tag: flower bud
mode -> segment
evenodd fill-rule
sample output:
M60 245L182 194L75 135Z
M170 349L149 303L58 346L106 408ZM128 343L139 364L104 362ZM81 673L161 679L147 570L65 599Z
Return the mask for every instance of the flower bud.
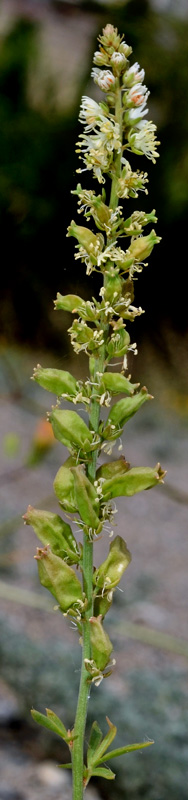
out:
M114 373L109 372L105 372L101 378L101 383L102 387L108 391L113 395L114 394L125 393L129 395L133 395L135 390L139 385L138 383L132 384L123 374L114 372Z
M86 453L92 449L93 437L92 433L79 415L75 411L59 410L53 410L50 416L50 419L55 437L71 451L80 450Z
M78 390L77 383L74 377L67 371L57 369L43 368L39 365L34 369L34 373L33 377L36 382L45 389L51 392L54 392L58 397L65 393L74 396L76 395Z
M112 24L108 23L107 23L105 27L103 29L102 33L99 37L99 39L100 45L108 51L113 52L114 49L118 49L120 45L121 39L120 35L118 33L118 29L113 26Z
M95 51L93 60L94 64L95 64L100 67L101 66L107 66L110 62L110 57L103 51Z
M97 68L93 68L91 74L93 78L95 83L97 83L101 90L107 92L115 86L116 80L116 79L111 70L101 70Z
M95 489L93 485L86 476L82 466L78 466L76 467L72 467L71 470L74 480L75 493L76 501L80 516L84 523L89 527L96 530L98 528L99 522L98 512L99 508L99 499Z
M137 61L124 73L123 78L123 82L126 87L128 87L132 86L136 83L141 82L144 80L145 74L144 69L140 70L140 66Z
M102 487L104 500L108 500L115 497L122 496L131 496L139 492L152 487L162 482L165 475L165 473L161 468L160 464L157 464L155 468L144 467L132 468L124 475L116 476L104 482Z
M99 670L104 670L108 663L113 647L108 635L104 630L101 621L101 616L97 617L91 617L89 621L90 622L91 638L92 657L96 665Z
M128 566L131 560L131 553L127 548L126 543L122 537L116 536L114 540L111 543L107 558L94 573L93 580L94 585L104 590L104 592L109 592L117 586L125 570Z
M119 52L124 54L124 55L127 60L129 56L132 52L132 47L128 45L125 41L122 41L120 44L119 48Z
M72 568L64 561L56 555L47 547L43 549L37 548L37 554L35 557L38 563L39 578L42 585L49 590L56 599L62 611L65 613L69 610L75 610L83 607L84 603L84 596L82 590L81 584Z
M77 513L78 509L76 500L74 480L73 475L70 469L63 465L59 469L55 477L53 485L55 493L63 510L69 513Z
M126 58L123 52L122 53L114 51L111 57L110 63L111 65L115 76L119 76L124 71L126 63Z
M23 518L27 524L32 526L37 536L44 545L50 545L51 551L63 559L66 559L67 563L76 563L79 561L80 555L77 543L71 529L70 525L64 522L59 515L47 511L36 509L29 505L26 513Z
M109 422L121 427L122 428L127 421L136 413L146 400L152 399L152 396L148 394L146 387L143 387L140 392L137 393L133 396L128 398L124 398L116 403L115 403L110 412L107 421L107 425Z
M139 237L132 241L129 247L129 252L136 260L141 261L145 260L150 254L155 244L159 243L162 238L157 236L153 229L148 235Z
M57 299L54 301L55 309L68 311L72 313L76 313L80 314L80 311L85 309L85 303L82 298L76 295L71 294L63 296L58 291L57 295Z

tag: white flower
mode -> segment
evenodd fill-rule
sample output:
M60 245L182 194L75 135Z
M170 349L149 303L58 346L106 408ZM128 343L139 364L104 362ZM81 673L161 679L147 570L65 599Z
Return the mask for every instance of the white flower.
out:
M114 69L115 74L118 75L122 72L125 67L126 63L126 58L123 52L122 53L114 51L112 55L110 61L110 63Z
M136 81L136 83L140 83L144 80L145 74L145 73L144 69L141 70L138 62L135 62L126 72L123 79L124 83L128 86L132 86Z
M140 109L135 108L131 108L125 111L125 119L126 123L134 125L138 125L141 119L141 117L145 116L148 112L148 111L147 107L146 109L144 108L145 104L144 102L139 108Z
M91 76L94 78L94 82L97 83L100 88L104 91L108 91L112 88L114 84L116 79L112 72L109 70L101 70L97 68L93 68L91 72Z
M144 86L140 83L135 83L130 89L127 95L127 100L132 103L136 106L144 106L146 103L150 93L145 85Z
M156 159L159 155L156 150L156 146L161 143L156 140L155 133L156 129L156 125L151 121L141 120L136 126L136 130L132 129L128 135L128 140L132 150L139 154L145 154L148 159L152 160L153 163L156 163Z
M87 125L86 130L89 131L95 128L96 124L100 124L100 120L105 119L105 115L104 110L102 110L100 105L91 98L83 95L81 103L79 118L80 122Z

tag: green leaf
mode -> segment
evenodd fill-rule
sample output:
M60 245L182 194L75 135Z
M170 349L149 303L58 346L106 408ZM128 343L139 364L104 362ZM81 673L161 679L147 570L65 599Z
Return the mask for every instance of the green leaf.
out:
M133 744L122 747L105 754L106 755L99 759L100 760L95 763L102 763L107 760L110 760L111 758L115 758L124 754L134 751L142 749L151 745L155 743L152 739L151 741Z
M60 763L59 768L68 769L72 769L72 763L68 763L66 764L61 764Z
M92 777L94 776L104 778L108 780L113 780L115 777L115 773L113 773L111 769L103 767L104 768L97 767L96 768L92 770Z
M93 762L93 756L102 739L102 733L97 722L98 721L94 721L92 725L91 730L88 748L87 757L87 761L88 767L91 767Z
M68 733L65 727L59 718L54 712L49 709L46 709L46 716L34 709L31 709L31 715L35 722L55 733L61 737L66 743L69 738Z
M107 716L106 719L109 726L109 730L108 732L102 741L97 748L95 752L95 757L93 760L93 765L96 765L106 758L102 758L104 754L116 736L117 730L116 726L114 726L111 722Z

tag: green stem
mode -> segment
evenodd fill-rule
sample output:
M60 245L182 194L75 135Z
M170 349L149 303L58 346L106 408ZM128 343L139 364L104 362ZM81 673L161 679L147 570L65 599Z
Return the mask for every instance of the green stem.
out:
M119 201L116 191L116 182L118 177L120 177L121 171L121 165L122 147L120 153L117 153L114 161L115 173L112 182L111 188L110 201L109 205L111 209L115 210L117 208ZM122 141L122 110L121 95L120 82L118 81L116 92L115 115L115 121L119 124L120 130L120 136Z
M88 681L88 673L85 667L85 659L91 659L90 628L89 618L93 615L93 544L86 533L84 533L83 550L83 579L84 589L87 599L87 607L82 627L83 635L82 662L79 693L74 728L74 741L72 757L73 791L73 800L83 800L84 783L83 779L84 765L84 740L89 690ZM114 177L112 181L110 200L109 206L115 210L120 202L116 192L116 183L121 171L121 152L116 155L114 164L115 168ZM94 396L91 400L91 407L89 421L91 429L98 433L100 417L100 405ZM95 480L98 451L94 451L87 467L87 475L92 482ZM120 86L118 84L116 98L115 117L120 126L120 132L122 128L122 119L121 96ZM105 365L105 341L101 349L101 353L100 358L95 361L95 371L103 372ZM108 335L108 327L105 323L105 319L101 318L101 324L104 334L104 341ZM91 377L95 382L95 374ZM95 395L95 386L93 389L93 395ZM104 286L105 284L105 275L104 277Z
M87 599L87 607L82 627L83 633L82 662L80 684L76 715L74 729L75 738L74 742L72 760L73 786L73 800L82 800L83 796L84 741L88 698L89 694L88 673L85 667L85 659L91 659L90 630L90 625L89 620L93 613L93 542L89 539L88 534L84 532L83 547L83 577L84 589ZM95 398L91 399L90 424L91 429L98 433L100 414L100 404ZM98 451L93 451L91 460L87 468L87 475L93 483L96 475L96 467ZM103 345L100 359L96 361L96 370L103 371L104 367L105 351L105 347Z

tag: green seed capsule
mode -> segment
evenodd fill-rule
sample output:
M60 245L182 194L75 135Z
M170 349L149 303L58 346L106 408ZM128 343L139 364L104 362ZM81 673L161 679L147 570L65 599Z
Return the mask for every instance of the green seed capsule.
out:
M125 459L123 456L121 458L115 461L102 464L98 469L96 475L97 481L99 478L103 478L107 480L113 477L114 475L118 474L125 474L129 468L129 464Z
M113 647L108 635L104 630L101 621L101 616L97 617L91 617L89 621L90 622L91 638L92 653L92 657L96 665L99 670L104 670L108 663Z
M122 287L122 280L118 274L114 274L116 275L108 275L106 282L104 296L105 300L111 302L121 295Z
M47 511L36 509L29 505L26 514L24 515L24 519L27 524L32 526L37 536L44 545L49 545L53 553L64 559L66 558L67 563L76 563L79 561L80 555L77 543L71 529L70 525L63 521L60 516L49 511Z
M102 387L108 391L113 394L125 393L129 395L133 395L135 390L139 387L139 383L133 384L121 373L117 373L105 372L102 376L101 381Z
M61 506L66 512L71 513L77 513L78 511L77 503L76 499L74 478L70 469L63 464L58 471L55 477L53 486L56 496L57 496Z
M38 565L39 577L41 584L50 591L57 601L61 609L65 613L71 609L82 607L84 603L84 598L80 581L78 579L73 569L64 561L56 555L47 547L43 549L37 548L37 553L36 557Z
M114 540L112 541L107 558L94 573L93 580L94 584L105 591L108 592L113 589L118 585L121 578L125 570L128 566L131 560L131 554L126 545L126 542L120 536L116 536Z
M136 260L141 261L146 259L151 253L155 244L161 242L161 237L157 236L154 230L152 230L149 235L139 237L133 240L129 248L130 253Z
M85 304L84 300L80 297L76 295L72 294L66 295L64 296L59 293L57 293L57 299L54 301L55 309L60 310L64 310L72 313L76 313L80 314L80 311L85 309Z
M76 501L80 516L84 523L91 528L97 530L99 523L98 511L99 507L99 500L95 489L93 485L86 476L81 465L76 467L72 467L71 471L73 475Z
M97 594L97 595L94 600L94 613L95 617L100 615L103 619L104 618L111 607L113 598L113 591L108 591L107 595L102 593L101 594Z
M124 398L113 405L107 420L107 424L110 422L116 426L120 426L121 429L129 419L136 413L146 400L152 399L152 396L148 394L146 387L143 387L140 392L139 392L132 397Z
M50 416L50 419L55 437L70 450L80 450L84 453L89 452L92 448L93 437L91 432L80 416L75 411L59 410L53 410Z
M101 242L99 236L95 235L90 229L83 226L79 226L72 220L70 225L68 228L68 236L72 236L76 238L78 242L86 251L95 265L97 262L97 255L101 247Z
M46 369L39 366L34 370L33 378L36 382L40 384L43 388L51 392L54 392L58 397L65 393L71 396L75 396L78 392L78 388L77 383L74 377L67 371L56 369Z
M157 464L155 468L144 467L132 468L124 475L116 476L104 482L102 488L103 492L103 496L106 501L117 496L131 496L143 490L148 489L162 482L165 475L165 472L161 469L160 464Z

